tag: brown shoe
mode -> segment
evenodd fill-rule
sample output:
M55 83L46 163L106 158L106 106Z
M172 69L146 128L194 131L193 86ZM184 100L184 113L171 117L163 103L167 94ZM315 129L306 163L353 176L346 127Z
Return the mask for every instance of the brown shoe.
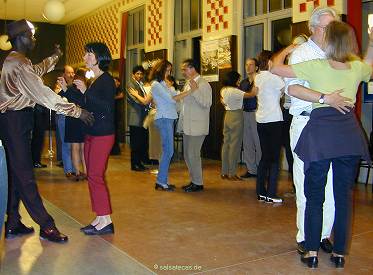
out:
M40 229L40 239L58 243L64 243L68 241L68 237L60 232L59 231L56 227L51 227L53 228L44 229Z
M222 174L221 177L223 179L228 179L230 177L228 175L224 174Z

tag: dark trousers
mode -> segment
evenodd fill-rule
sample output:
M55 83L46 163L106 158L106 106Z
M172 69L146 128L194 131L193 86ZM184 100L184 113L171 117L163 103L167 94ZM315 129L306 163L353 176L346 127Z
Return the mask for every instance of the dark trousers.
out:
M129 126L130 130L130 137L131 159L131 169L135 166L141 166L143 161L144 162L145 162L147 157L147 150L148 138L147 131L145 128L137 126Z
M334 237L334 247L333 251L338 254L344 255L346 251L346 245L349 232L352 204L352 190L356 177L360 156L343 156L343 157L321 160L322 161L311 162L309 168L305 171L304 192L307 200L305 214L305 246L308 251L318 251L320 244L320 238L322 229L323 215L323 204L325 197L325 189L330 163L332 163L333 171L333 189L335 204Z
M291 122L292 122L292 117L294 117L290 114L288 109L283 109L282 111L283 115L284 123L283 121L282 138L282 145L285 149L285 152L288 165L289 169L289 173L293 174L293 158L292 151L290 145L290 134L289 134Z
M62 142L60 137L57 122L56 125L55 129L56 146L56 160L58 161L62 161Z
M115 129L115 138L113 146L111 152L111 154L115 155L119 155L121 153L120 146L120 121L122 120L121 111L122 104L120 104L122 100L116 100L115 105L115 110L114 115L115 121L114 119Z
M261 195L271 197L275 197L277 192L277 187L279 171L279 158L280 154L281 144L282 120L278 122L262 123L257 123L257 126L260 143L262 154L261 159L259 163L257 175L256 189L257 195ZM268 178L268 184L266 188L265 183Z
M2 232L2 228L4 223L4 219L6 211L7 204L8 190L8 177L6 163L6 158L4 148L1 144L0 146L0 235Z
M9 182L9 189L7 213L7 224L8 228L15 228L20 221L19 205L21 199L23 204L34 221L43 229L49 228L55 225L53 218L49 215L44 206L38 191L34 176L31 152L31 131L33 127L33 123L32 108L27 108L20 111L12 111L0 114L0 138L3 142L4 147L6 151Z
M33 113L33 117L34 117L33 121L32 138L31 144L32 152L32 159L34 163L37 163L41 161L41 156L44 143L44 135L46 127L46 119L44 111L44 108L40 106L36 107L38 108L34 108Z

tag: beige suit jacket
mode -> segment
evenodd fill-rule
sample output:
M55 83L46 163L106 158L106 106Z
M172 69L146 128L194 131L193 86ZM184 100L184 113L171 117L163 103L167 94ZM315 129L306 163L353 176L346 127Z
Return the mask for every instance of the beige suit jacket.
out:
M206 80L199 76L196 81L198 86L198 89L183 99L182 104L180 119L179 119L181 124L179 128L181 128L184 134L194 136L208 135L209 131L209 122L210 118L209 114L212 103L212 90L210 84ZM187 82L183 89L190 89L189 82Z

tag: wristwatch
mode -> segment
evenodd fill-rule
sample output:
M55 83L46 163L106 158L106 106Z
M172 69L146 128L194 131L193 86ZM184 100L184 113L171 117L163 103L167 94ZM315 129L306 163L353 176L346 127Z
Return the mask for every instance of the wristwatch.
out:
M323 104L325 103L325 98L324 100L325 94L322 94L318 100L318 103Z

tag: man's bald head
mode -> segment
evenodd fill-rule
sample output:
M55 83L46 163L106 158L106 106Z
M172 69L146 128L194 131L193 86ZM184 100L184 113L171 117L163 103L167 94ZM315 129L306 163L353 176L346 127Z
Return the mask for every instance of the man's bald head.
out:
M73 84L72 83L74 78L75 72L74 74L74 69L70 66L69 65L65 65L64 67L64 71L63 76L64 77L66 81L68 86Z

